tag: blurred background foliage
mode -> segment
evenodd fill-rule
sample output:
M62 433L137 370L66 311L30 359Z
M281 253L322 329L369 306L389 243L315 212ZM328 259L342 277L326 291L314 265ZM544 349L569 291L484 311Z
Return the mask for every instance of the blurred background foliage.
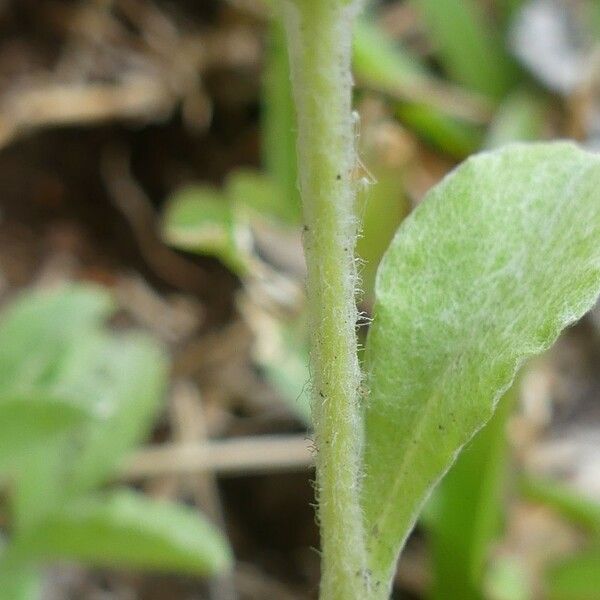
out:
M311 508L307 347L301 207L296 183L295 124L284 36L276 3L257 0L0 0L0 341L1 599L66 598L314 598L318 580L317 535ZM600 8L595 0L395 0L370 3L354 34L358 213L362 229L357 251L361 277L359 334L367 335L377 263L402 220L444 174L472 153L519 141L572 137L592 150L600 147ZM600 340L597 310L565 334L550 354L530 364L489 425L470 444L434 494L401 560L395 592L397 598L521 600L594 600L600 598ZM184 575L148 575L143 570Z

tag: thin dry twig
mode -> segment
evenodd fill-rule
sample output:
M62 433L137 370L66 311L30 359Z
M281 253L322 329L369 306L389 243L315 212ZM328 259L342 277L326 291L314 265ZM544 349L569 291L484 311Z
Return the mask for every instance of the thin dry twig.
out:
M76 83L68 84L36 82L19 88L6 95L0 104L0 148L7 145L22 135L43 127L67 125L86 125L119 119L131 119L160 120L168 116L175 106L176 99L168 89L153 77L135 76L119 83Z
M50 15L54 18L57 31L65 36L60 57L51 71L38 71L26 80L13 85L0 96L0 148L33 131L47 127L70 125L89 125L118 120L138 120L144 122L164 121L181 103L183 117L188 125L201 130L209 125L212 113L211 102L203 88L200 74L215 65L256 67L260 61L261 45L255 33L247 27L239 27L213 32L180 31L175 22L153 4L139 0L119 0L120 12L138 29L134 33L120 21L107 4L82 4L75 7L55 6Z
M171 419L174 436L180 445L191 443L207 443L207 431L201 398L195 385L187 381L177 381L174 386L171 407ZM218 526L221 530L225 531L225 520L215 474L211 470L188 478L178 478L175 483L180 488L189 488L194 498L196 505L201 507ZM209 591L211 600L236 600L237 596L233 575L227 572L211 581Z
M313 459L310 440L304 435L264 435L266 436L243 437L202 443L168 444L144 449L132 456L127 462L121 474L125 479L134 480L162 476L166 474L192 474L210 471L221 474L240 475L304 470L312 467Z

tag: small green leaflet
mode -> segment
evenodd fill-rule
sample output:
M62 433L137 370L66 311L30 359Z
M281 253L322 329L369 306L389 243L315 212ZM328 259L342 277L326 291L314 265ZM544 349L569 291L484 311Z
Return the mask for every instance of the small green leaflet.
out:
M252 225L257 222L264 221L279 227L293 226L297 220L292 198L286 197L286 192L271 176L249 169L238 169L229 174L223 191L206 185L191 185L174 194L169 201L163 217L162 236L168 244L186 251L217 258L234 273L242 277L251 271L256 259L253 252Z
M462 446L488 421L500 396L509 387L522 361L549 348L564 327L577 320L592 306L600 291L600 157L563 142L549 144L513 145L469 159L437 186L400 228L379 270L376 286L375 320L368 339L366 365L369 396L365 402L365 450L362 500L370 564L375 586L388 586L396 559L429 493L455 459Z
M25 294L16 302L3 312L0 322L0 394L30 392L50 383L61 368L61 362L67 350L90 331L97 329L113 308L111 296L96 286L69 285L59 291L51 290Z
M70 402L66 402L50 397L46 394L40 393L30 397L22 396L8 397L0 397L0 471L8 467L14 467L20 458L34 447L42 447L71 431L90 419L90 414L81 408Z
M293 205L293 200L286 196L286 191L282 186L278 185L275 179L266 174L259 171L248 169L237 169L230 174L226 181L225 195L231 204L235 218L241 223L245 221L264 220L281 225L293 226L300 222Z
M169 200L163 218L163 237L166 243L183 250L216 257L235 273L242 274L247 270L246 251L248 232L244 230L236 216L228 199L215 187L204 185L197 185L184 188L173 195Z
M183 506L149 499L138 493L123 490L74 500L67 503L58 511L48 516L32 531L15 540L9 554L10 559L44 560L71 559L99 566L112 566L206 575L225 570L230 566L231 558L226 541L198 512Z
M69 469L68 490L73 493L79 493L104 483L110 478L127 452L143 441L151 429L165 391L168 375L167 359L162 350L151 338L138 333L114 334L98 331L81 340L66 357L56 388L58 392L70 398L77 399L99 418L92 422L81 437L77 455Z

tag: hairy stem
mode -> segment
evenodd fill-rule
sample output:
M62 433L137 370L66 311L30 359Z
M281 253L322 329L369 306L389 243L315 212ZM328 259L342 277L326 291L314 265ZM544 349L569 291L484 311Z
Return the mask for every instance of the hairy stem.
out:
M356 160L354 145L354 126L351 105L351 42L352 24L360 2L353 0L284 0L284 13L290 48L290 62L298 125L299 176L305 223L304 242L308 273L307 282L311 323L311 357L314 425L316 446L318 515L321 531L322 563L321 600L364 600L369 586L359 494L362 424L359 404L361 379L357 356L355 291L356 275L354 252L357 230L353 173Z

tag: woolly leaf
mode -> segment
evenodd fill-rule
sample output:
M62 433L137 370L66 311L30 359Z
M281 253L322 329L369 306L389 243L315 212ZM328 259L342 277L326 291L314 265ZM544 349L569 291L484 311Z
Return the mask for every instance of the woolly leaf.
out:
M562 329L582 316L594 303L600 289L600 156L589 154L567 143L510 146L470 159L438 185L402 225L381 265L377 278L375 318L368 340L366 367L370 393L365 406L365 448L362 504L374 585L387 586L397 556L428 494L453 462L460 449L491 416L498 399L509 386L523 360L550 347Z

